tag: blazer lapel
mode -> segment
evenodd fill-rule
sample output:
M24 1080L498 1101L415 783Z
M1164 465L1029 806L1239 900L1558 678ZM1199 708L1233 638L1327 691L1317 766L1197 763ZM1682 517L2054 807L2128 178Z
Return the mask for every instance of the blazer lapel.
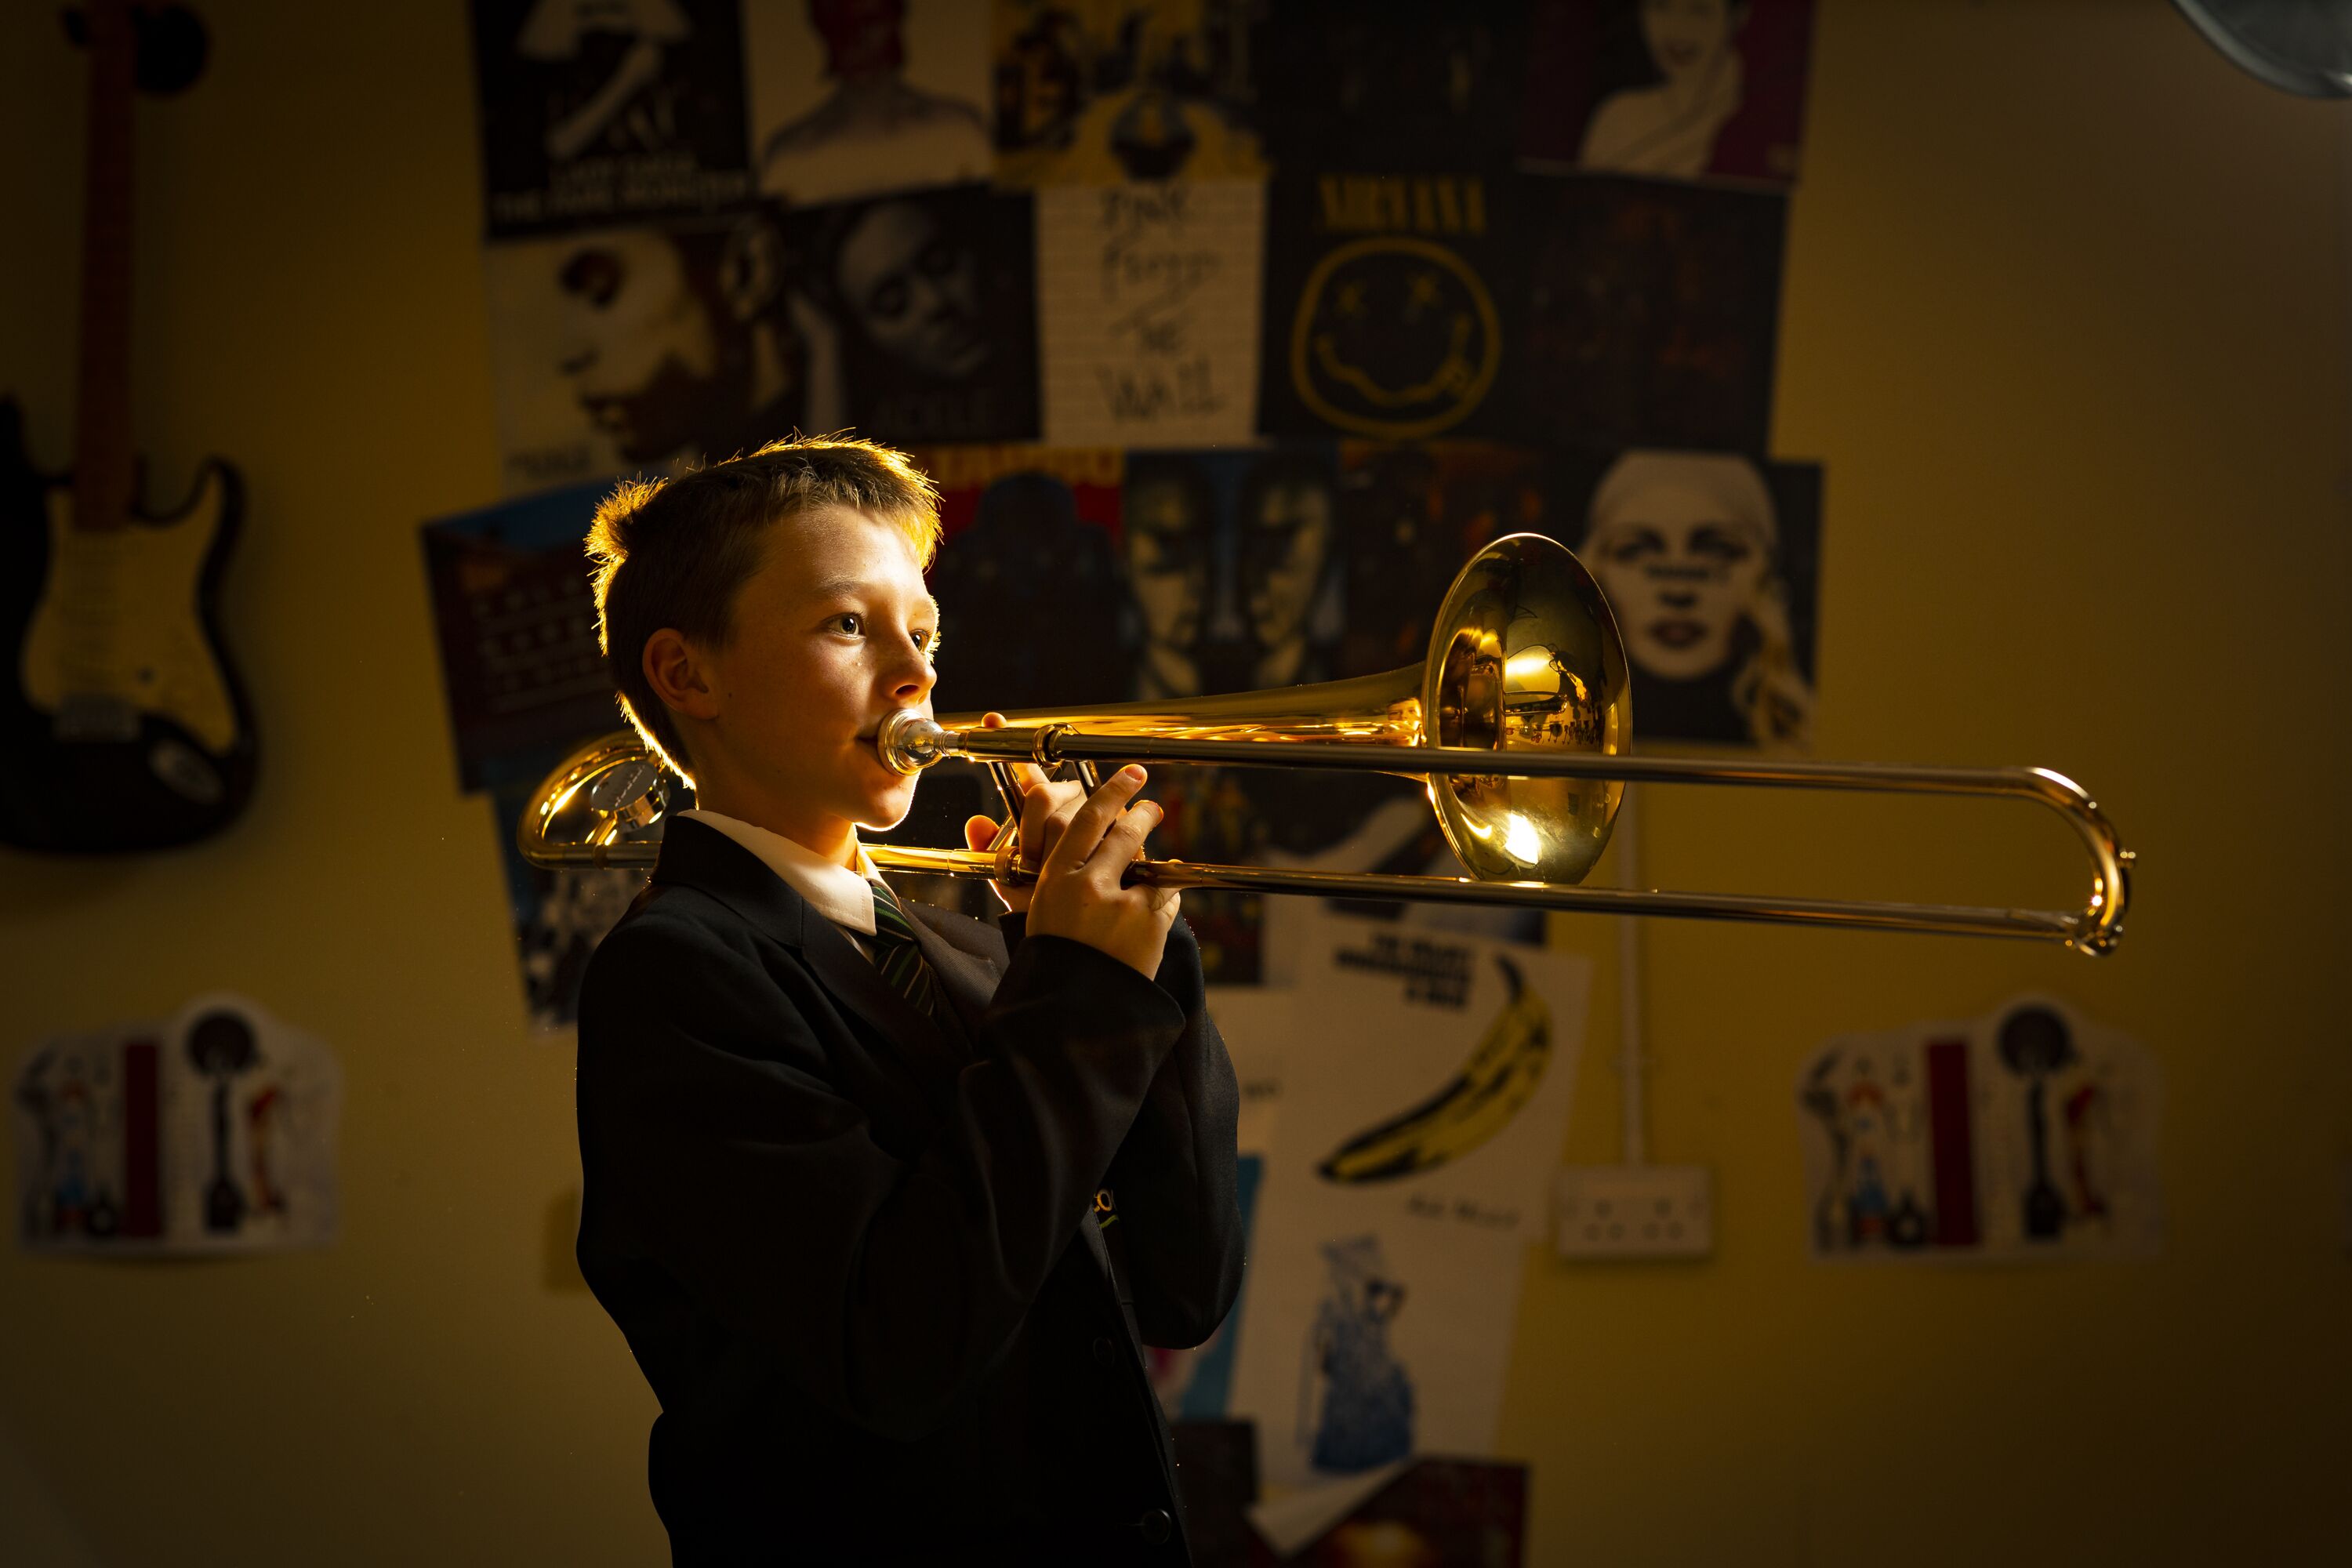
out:
M695 886L725 902L779 942L797 951L831 995L928 1087L961 1069L965 1060L935 1023L890 988L875 966L833 922L815 913L805 899L756 857L717 830L688 818L668 824L654 880Z
M1001 939L991 927L953 912L912 900L906 903L920 950L932 968L941 993L976 1051L982 1037L981 1023L1006 965Z
M943 1074L950 1078L966 1064L933 1019L920 1012L885 982L878 969L837 926L821 918L811 918L803 952L812 968L834 997L860 1018L929 1084Z

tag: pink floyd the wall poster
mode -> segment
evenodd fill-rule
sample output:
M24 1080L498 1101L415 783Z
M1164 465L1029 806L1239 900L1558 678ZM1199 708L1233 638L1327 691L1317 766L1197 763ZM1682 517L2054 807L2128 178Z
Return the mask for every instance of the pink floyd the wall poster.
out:
M739 6L731 0L629 0L590 5L575 0L474 0L473 19L488 234L504 236L670 215L712 213L740 205L751 195Z

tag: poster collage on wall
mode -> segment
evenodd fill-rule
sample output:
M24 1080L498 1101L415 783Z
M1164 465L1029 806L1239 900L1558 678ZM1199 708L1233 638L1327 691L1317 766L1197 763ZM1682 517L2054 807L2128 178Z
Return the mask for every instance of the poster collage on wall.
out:
M916 450L945 493L940 710L1191 696L1370 673L1420 662L1444 585L1480 542L1514 531L1548 532L1580 552L1616 607L1635 670L1635 730L1643 740L1802 750L1814 705L1822 469L1772 455L1770 409L1783 240L1800 161L1811 0L1658 6L1633 0L1549 0L1458 8L1282 0L646 0L618 5L474 0L487 295L505 501L425 529L463 784L496 801L502 844L534 780L568 747L611 727L579 542L594 500L616 477L725 458L794 431L845 430ZM1363 869L1456 869L1411 784L1305 785L1267 772L1160 769L1164 853ZM567 1026L581 963L630 895L630 874L551 878L509 852L517 933L533 1021ZM1259 900L1187 899L1218 983L1278 980ZM938 770L898 840L957 845L962 816L995 806L980 778ZM1532 921L1503 920L1488 934L1532 938Z

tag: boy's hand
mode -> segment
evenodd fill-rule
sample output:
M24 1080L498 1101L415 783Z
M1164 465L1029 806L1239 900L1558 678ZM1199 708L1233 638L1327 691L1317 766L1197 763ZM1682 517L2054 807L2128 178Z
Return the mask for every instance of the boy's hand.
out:
M1180 896L1176 889L1121 886L1122 874L1141 853L1144 838L1165 815L1156 803L1127 806L1147 778L1142 767L1129 765L1107 780L1076 811L1044 859L1028 909L1028 933L1062 936L1091 945L1151 979L1160 968L1166 937L1178 913Z
M1083 785L1076 782L1058 783L1048 780L1042 769L1031 763L1011 764L1021 795L1020 863L1032 873L1037 872L1076 814L1087 795ZM976 851L992 848L1001 826L987 816L968 817L965 830L968 846ZM1007 910L1019 913L1029 909L1034 885L992 883ZM1003 728L1003 715L992 711L983 717L984 728Z

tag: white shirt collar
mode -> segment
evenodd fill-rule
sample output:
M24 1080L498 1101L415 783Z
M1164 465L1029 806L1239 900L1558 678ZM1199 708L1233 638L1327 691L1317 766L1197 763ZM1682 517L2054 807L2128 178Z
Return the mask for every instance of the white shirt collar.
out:
M855 843L856 869L829 861L806 847L773 832L730 816L698 808L678 813L679 817L699 821L720 832L755 856L830 921L868 938L876 932L873 895L869 883L879 880L878 872L861 845Z

